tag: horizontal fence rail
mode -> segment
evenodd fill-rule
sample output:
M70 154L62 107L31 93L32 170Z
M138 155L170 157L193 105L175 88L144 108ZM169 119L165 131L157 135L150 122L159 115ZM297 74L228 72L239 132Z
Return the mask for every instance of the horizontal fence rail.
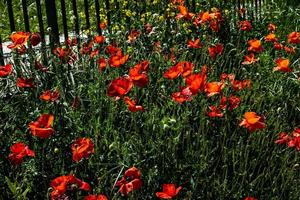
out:
M124 6L120 0L114 0L112 5L110 0L60 0L21 0L22 21L16 21L16 9L20 12L20 7L16 7L12 2L12 0L5 0L5 4L7 12L7 18L9 21L9 27L11 32L18 30L24 30L28 32L33 31L34 26L38 25L38 30L35 30L40 33L42 41L42 50L46 44L46 36L49 36L51 48L52 47L60 42L61 32L65 41L69 38L70 33L74 33L79 42L79 36L82 30L94 30L100 35L103 33L99 25L102 19L100 9L105 10L106 14L106 19L109 31L112 23L117 22L121 19L121 11L129 8L129 4L133 4L137 10L135 11L140 15L150 9L152 8L146 8L152 5L151 0L142 0L130 1ZM250 8L250 12L251 20L256 20L260 18L263 5L265 5L267 0L225 0L221 2L220 8L229 7L237 11L242 8ZM205 4L214 5L215 0L185 0L185 5L193 12L197 12L197 4ZM3 40L7 40L8 34L4 35L2 30L0 29L0 62L2 66L4 63L2 44ZM125 16L127 28L131 27L129 16ZM35 8L35 13L29 12L28 6L29 4ZM30 16L36 16L37 21L33 25ZM161 0L161 5L166 5L170 0ZM160 6L156 12L165 12Z

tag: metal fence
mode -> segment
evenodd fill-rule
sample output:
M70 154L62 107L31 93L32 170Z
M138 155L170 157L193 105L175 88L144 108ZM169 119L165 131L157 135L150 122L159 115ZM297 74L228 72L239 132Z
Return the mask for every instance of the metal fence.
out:
M101 20L100 17L100 13L101 5L106 11L108 25L113 23L111 15L115 13L114 11L121 9L119 4L124 1L114 0L112 4L109 0L31 0L31 6L34 1L36 9L36 16L38 20L39 30L42 41L42 47L45 46L45 39L46 33L50 33L44 29L51 26L50 39L50 44L59 43L59 37L62 32L66 41L70 32L75 32L78 36L80 33L80 28L84 24L85 29L93 29L101 35L102 31L99 25ZM252 15L253 19L259 17L261 13L262 5L266 3L267 0L222 0L219 6L229 6L233 9L237 10L248 7L252 8ZM31 24L28 12L28 4L29 0L21 0L23 19L24 29L27 33L31 31ZM16 23L14 15L13 2L15 0L3 0L6 2L8 18L11 32L16 31ZM191 11L195 12L197 3L213 5L217 1L213 0L186 0L185 4ZM128 4L135 4L136 8L143 12L147 10L146 6L151 4L152 0L128 0ZM3 54L1 34L0 35L0 64L4 64ZM58 12L61 13L62 26L59 26L58 21ZM67 12L72 12L73 17L71 22L67 16ZM169 3L169 0L160 0L164 4ZM79 16L77 12L84 12L84 16ZM70 11L65 5L72 5ZM91 5L95 8L93 13L91 10ZM46 14L46 23L43 17ZM130 18L125 22L130 23ZM80 1L81 6L77 6ZM91 23L92 20L95 23Z

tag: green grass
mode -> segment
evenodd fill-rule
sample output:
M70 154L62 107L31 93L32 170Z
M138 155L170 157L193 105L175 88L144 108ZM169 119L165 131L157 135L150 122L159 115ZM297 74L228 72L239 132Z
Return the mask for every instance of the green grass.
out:
M299 151L274 143L279 133L285 131L290 132L299 125L300 115L299 105L300 83L297 79L299 67L299 45L296 54L292 55L282 52L274 52L270 44L263 42L264 52L258 55L261 60L256 64L244 67L240 65L247 48L247 40L255 38L260 39L267 34L267 24L271 22L278 25L277 34L281 41L286 42L287 34L299 29L299 9L283 10L277 7L265 10L266 16L259 21L253 22L254 30L249 33L240 33L232 20L234 13L230 12L226 17L226 22L231 25L231 33L226 35L225 52L215 60L210 59L206 48L217 41L223 42L218 35L206 30L191 29L191 34L187 30L183 21L170 20L171 34L165 35L167 24L154 17L149 17L149 21L157 28L153 35L141 35L135 43L127 44L127 32L113 32L106 36L111 41L116 41L123 51L130 54L130 60L119 69L111 68L99 73L95 60L83 55L73 64L63 64L48 50L47 58L49 73L43 73L34 69L34 59L14 55L14 74L0 80L0 117L0 199L47 199L51 191L50 183L55 177L72 173L91 185L93 194L104 193L111 199L156 199L155 192L160 191L163 183L175 183L184 187L176 199L242 199L249 195L261 200L297 200L300 194ZM223 118L211 119L207 115L208 106L219 103L219 96L208 98L203 94L198 94L192 101L180 105L172 100L170 95L185 83L182 78L171 81L163 78L163 73L173 65L170 61L165 61L163 54L169 52L170 48L174 48L177 61L192 61L196 66L195 71L199 71L202 65L209 65L208 81L218 81L221 73L234 73L237 79L251 79L251 88L236 93L226 88L223 94L233 93L241 98L241 104L236 110L226 113ZM150 83L143 89L135 88L128 94L145 107L145 112L131 113L121 100L115 101L106 95L107 87L111 80L128 73L128 69L144 59L150 60ZM130 193L127 198L121 196L113 186L118 176L133 165L141 170L144 184L140 190ZM55 117L54 127L55 133L52 137L42 140L32 136L27 125L43 113L53 113ZM90 137L95 144L95 155L78 163L72 162L71 143L77 137ZM23 141L36 152L36 158L28 158L19 166L12 166L7 158L10 146L17 141ZM266 129L250 133L239 125L246 111L254 111L266 118ZM282 56L290 59L295 73L273 72L274 60ZM38 99L41 92L58 86L61 95L60 100L54 103L45 103ZM33 89L20 89L15 86L16 77L33 77L37 86ZM205 46L197 51L186 48L186 40L198 36ZM161 41L163 51L159 53L152 50L153 41ZM77 109L72 109L69 104L76 96L80 98L80 103ZM74 192L72 199L82 199L86 192ZM136 19L135 28L142 30L143 23ZM106 56L104 46L100 46L100 56ZM31 58L40 57L40 52L31 52ZM20 194L27 190L25 196Z

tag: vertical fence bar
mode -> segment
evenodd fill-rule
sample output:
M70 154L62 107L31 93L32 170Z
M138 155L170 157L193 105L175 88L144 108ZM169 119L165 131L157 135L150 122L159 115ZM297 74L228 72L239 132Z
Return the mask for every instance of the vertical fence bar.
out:
M9 18L11 32L14 32L16 30L15 26L14 17L12 4L12 0L7 0L7 6Z
M65 0L61 0L60 3L61 1L61 8L62 16L63 28L65 41L69 40L68 39L68 31L67 18L66 11Z
M111 17L110 4L109 0L105 0L106 9L107 13L107 22L109 32L111 29L110 25L111 27Z
M41 46L42 58L44 64L47 64L47 62L45 50L46 43L45 38L44 26L43 22L43 18L41 6L41 2L40 1L42 0L36 0L37 16L38 17L39 29L41 37L41 42L42 42Z
M37 16L38 17L39 29L42 40L42 44L45 44L45 37L44 28L43 21L42 12L40 0L36 0Z
M90 19L89 12L89 5L88 0L84 0L84 5L85 17L86 21L85 28L88 29L90 28L90 24L89 17Z
M101 35L102 35L102 31L100 27L100 10L99 1L97 0L95 0L95 5L96 15L97 25L96 23L98 34Z
M2 39L0 34L0 65L4 65L5 64L4 61L4 57L2 45Z
M51 47L53 47L53 43L58 44L59 42L59 32L57 18L56 8L55 1L51 0L45 0L46 13L47 17L48 26L51 27L51 32L50 43Z
M29 19L27 7L27 3L26 0L22 0L22 5L23 13L25 28L26 32L30 32Z
M79 30L79 24L78 15L77 8L77 4L76 0L72 0L72 6L74 18L75 30L75 32L78 38L79 38L80 31Z

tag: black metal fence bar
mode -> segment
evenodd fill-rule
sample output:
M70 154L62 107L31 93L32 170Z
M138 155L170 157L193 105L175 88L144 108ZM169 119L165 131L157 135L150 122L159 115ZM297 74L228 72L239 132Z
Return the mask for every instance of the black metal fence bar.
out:
M42 46L45 42L45 35L43 21L42 12L40 0L36 0L37 13L39 28L40 33L42 41Z
M1 34L0 37L0 65L4 65L4 58L3 54L2 41Z
M28 13L27 6L27 2L26 0L22 0L22 5L23 13L25 28L26 32L30 32L29 18Z
M14 32L16 30L15 25L14 16L12 4L12 0L7 0L7 5L8 13L9 17L10 25L11 32Z
M62 19L63 25L64 37L66 41L68 38L68 29L67 18L66 11L65 0L61 0L60 3L61 1L61 5Z
M86 22L85 27L87 29L91 28L90 27L90 22L89 17L90 19L89 12L89 5L88 0L84 0L84 8Z
M57 17L55 1L51 0L45 0L46 13L47 17L48 26L52 28L51 29L50 42L51 46L54 44L52 43L58 44L59 42L59 33Z
M96 23L98 34L101 35L102 35L102 31L100 27L100 10L99 12L100 8L99 1L97 0L95 0L95 4L96 14L96 19L97 25Z

